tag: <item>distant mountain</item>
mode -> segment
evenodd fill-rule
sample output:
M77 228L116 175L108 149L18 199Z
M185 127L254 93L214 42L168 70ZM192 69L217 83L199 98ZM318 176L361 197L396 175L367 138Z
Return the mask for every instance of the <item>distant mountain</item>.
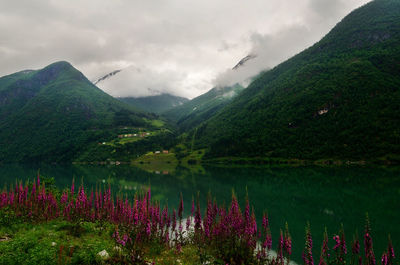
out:
M400 0L375 0L352 12L333 28L321 41L271 70L264 73L251 83L240 95L195 130L195 147L208 149L207 157L241 156L246 157L252 156L315 159L325 158L367 160L384 159L400 161Z
M248 61L257 57L255 54L250 54L240 60L232 69L233 70L235 70L242 66Z
M151 113L155 113L159 114L172 108L176 106L182 105L184 103L188 101L188 99L183 97L175 96L167 93L163 93L158 95L139 97L117 97L117 99L130 105L142 111ZM98 84L104 81L108 80L112 78L119 78L115 76L124 70L115 70L94 81L93 80L93 84Z
M67 62L58 62L36 71L23 71L0 78L0 161L70 161L90 143L100 141L109 135L111 130L119 126L147 126L154 116L137 111L130 106L117 100L105 93L94 85L80 72Z
M236 84L232 86L215 87L203 94L183 104L162 113L166 118L176 123L182 132L192 129L213 116L221 109L236 97L244 88L241 84ZM232 69L234 71L238 70L239 68L244 67L246 62L257 57L256 55L250 54L240 60Z
M216 112L222 108L244 89L242 86L237 84L237 85L230 87L214 88L203 94L181 105L171 109L163 113L163 116L176 123L182 131L188 130L198 125L214 115Z
M123 70L116 70L114 71L113 71L105 75L100 78L96 79L98 80L93 81L93 84L97 85L99 83L117 74Z
M159 114L163 112L173 108L181 105L189 101L187 98L182 97L174 96L170 94L162 94L160 95L151 96L143 97L124 97L116 98L122 101L135 107L136 108L146 112L156 113Z

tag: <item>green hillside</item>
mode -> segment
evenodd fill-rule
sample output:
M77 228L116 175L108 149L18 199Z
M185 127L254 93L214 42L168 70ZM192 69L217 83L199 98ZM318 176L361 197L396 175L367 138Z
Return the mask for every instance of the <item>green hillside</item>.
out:
M198 128L195 135L196 148L209 147L207 157L241 156L246 157L252 156L312 159L349 159L364 160L386 159L399 161L400 147L400 0L375 0L356 10L346 17L326 36L313 46L262 75L220 112Z
M121 101L131 105L138 109L146 112L159 114L175 107L183 104L189 101L187 98L180 97L169 94L161 94L161 95L142 97L126 97L116 98Z
M237 84L237 85L230 87L214 88L203 94L181 105L171 109L163 113L163 116L176 123L181 130L181 131L185 131L191 129L205 121L211 117L233 99L237 95L244 89L243 87Z
M0 78L0 161L69 161L86 148L89 143L103 141L113 136L117 128L124 126L143 127L150 126L149 122L154 116L142 113L108 95L88 81L85 76L66 62L58 62L36 71L24 71Z

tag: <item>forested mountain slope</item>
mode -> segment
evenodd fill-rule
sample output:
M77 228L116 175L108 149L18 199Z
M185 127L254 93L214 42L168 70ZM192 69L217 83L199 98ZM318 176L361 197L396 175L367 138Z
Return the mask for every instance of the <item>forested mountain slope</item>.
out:
M176 96L169 94L164 94L152 96L140 97L124 97L116 98L121 101L131 105L140 110L147 112L159 114L166 111L183 104L189 101L187 98Z
M214 115L228 103L244 89L242 86L237 84L237 85L229 87L216 88L216 87L201 95L183 104L173 108L163 113L163 115L169 119L177 124L181 131L185 131L191 129L205 121Z
M389 156L393 159L399 159L400 149L400 0L375 0L352 12L339 23L321 41L262 75L220 112L209 120L193 131L197 148L208 148L207 157L242 156L257 156L311 159L329 158L346 159L375 159Z
M130 106L117 100L105 93L94 85L80 72L67 62L57 62L42 69L34 71L30 70L20 72L0 78L0 161L70 161L90 143L100 141L109 135L109 130L121 126L146 126L154 116L137 111Z

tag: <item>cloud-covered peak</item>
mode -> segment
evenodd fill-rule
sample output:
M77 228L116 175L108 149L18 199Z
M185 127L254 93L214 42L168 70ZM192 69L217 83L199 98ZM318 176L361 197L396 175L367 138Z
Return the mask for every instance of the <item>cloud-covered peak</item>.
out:
M139 97L160 95L165 93L173 95L180 95L184 93L184 91L179 91L179 87L181 86L181 81L185 78L175 71L166 69L158 71L144 66L139 66L133 65L121 70L114 71L98 79L96 83L98 87L113 96L120 97Z
M343 17L353 9L369 1L367 0L258 0L240 1L222 0L216 1L208 0L187 2L182 0L154 1L130 1L86 0L73 2L66 0L45 0L41 1L22 0L18 1L0 1L0 76L26 69L38 69L62 59L70 62L92 81L113 71L133 66L129 71L119 73L127 83L121 80L113 87L105 81L104 90L118 96L165 92L192 98L208 90L214 85L216 80L232 80L233 74L226 70L232 68L241 58L254 53L257 57L245 63L245 67L240 67L236 74L245 78L261 70L270 68L317 41L324 35Z

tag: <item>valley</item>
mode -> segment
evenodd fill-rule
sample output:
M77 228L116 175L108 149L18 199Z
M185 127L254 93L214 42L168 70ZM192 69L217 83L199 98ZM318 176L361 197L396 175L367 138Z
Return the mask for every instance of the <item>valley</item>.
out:
M0 1L0 74L0 115L0 264L90 264L197 265L201 264L252 265L363 265L396 265L400 239L400 0L302 1L279 0L261 1L201 1L189 3L180 0L163 2L111 1L97 0L95 4L85 0L75 3L59 1Z

